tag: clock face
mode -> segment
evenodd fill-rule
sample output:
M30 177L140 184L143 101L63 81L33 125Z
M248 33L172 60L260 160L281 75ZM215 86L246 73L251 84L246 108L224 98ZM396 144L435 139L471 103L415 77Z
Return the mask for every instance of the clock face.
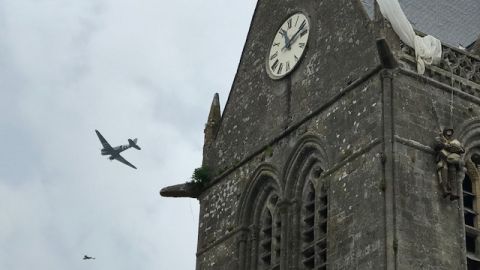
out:
M301 58L303 54L307 44L310 29L308 18L302 13L296 13L289 17L281 26L276 33L271 46L268 56L266 69L269 75L272 79L279 79L290 73L295 67Z

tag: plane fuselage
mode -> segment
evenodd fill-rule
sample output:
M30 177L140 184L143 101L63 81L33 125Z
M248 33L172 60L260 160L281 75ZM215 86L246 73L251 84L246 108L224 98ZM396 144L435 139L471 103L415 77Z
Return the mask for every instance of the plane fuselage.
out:
M101 149L101 155L108 155L115 156L124 151L132 147L129 145L119 145L121 146L117 146L110 149L106 149L106 148Z

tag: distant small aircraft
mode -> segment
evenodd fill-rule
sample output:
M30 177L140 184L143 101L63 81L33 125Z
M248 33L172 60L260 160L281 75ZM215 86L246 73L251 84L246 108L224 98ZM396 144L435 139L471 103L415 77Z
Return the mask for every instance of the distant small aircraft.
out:
M121 145L116 147L112 147L100 133L97 129L95 131L103 147L103 149L101 149L101 154L104 155L110 155L109 159L112 160L116 159L117 160L135 169L137 169L136 167L123 158L120 154L122 152L132 147L138 150L142 149L135 143L137 143L137 139L136 137L133 141L132 139L128 139L129 144L127 145Z
M89 257L91 256L84 255L83 260L95 260L95 258L93 257Z

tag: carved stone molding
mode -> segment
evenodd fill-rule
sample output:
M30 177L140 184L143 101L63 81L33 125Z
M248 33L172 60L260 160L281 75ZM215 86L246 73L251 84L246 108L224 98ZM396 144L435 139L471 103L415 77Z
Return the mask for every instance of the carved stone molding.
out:
M480 58L463 51L444 45L442 47L442 61L437 65L427 66L426 71L424 75L443 83L456 88L473 96L480 97ZM402 50L401 59L408 68L414 70L416 69L415 54L414 49L404 44L401 45Z

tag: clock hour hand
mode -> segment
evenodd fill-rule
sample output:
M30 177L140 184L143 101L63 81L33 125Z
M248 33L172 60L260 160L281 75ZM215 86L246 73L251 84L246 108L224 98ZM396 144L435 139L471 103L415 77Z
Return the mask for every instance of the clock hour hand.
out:
M297 39L298 39L299 35L295 35L297 36L293 36L293 37L290 41L290 45L294 44ZM308 31L306 29L303 31Z
M303 29L303 27L301 28L294 34L290 40L290 41L289 45L293 44L295 42L299 35L297 34L302 33L305 31L307 31L307 29Z

